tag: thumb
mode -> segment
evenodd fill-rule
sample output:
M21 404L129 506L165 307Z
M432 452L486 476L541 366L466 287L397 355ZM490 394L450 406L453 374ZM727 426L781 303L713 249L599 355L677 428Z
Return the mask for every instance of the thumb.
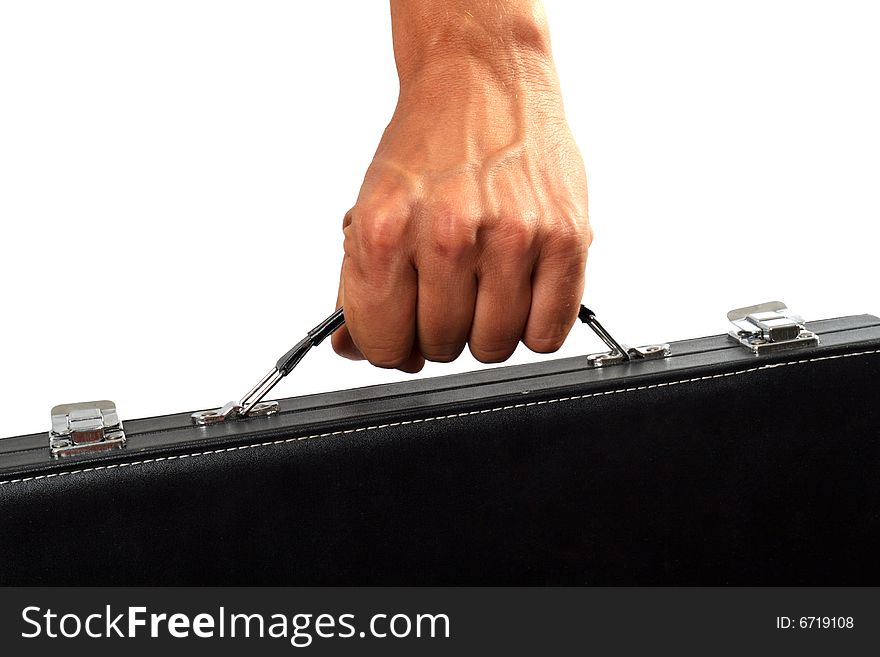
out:
M339 355L352 360L364 360L364 356L355 345L352 339L347 327L344 325L331 335L331 343L335 352ZM340 274L338 291L336 303L336 310L344 305L344 281L345 265L348 255L344 256Z

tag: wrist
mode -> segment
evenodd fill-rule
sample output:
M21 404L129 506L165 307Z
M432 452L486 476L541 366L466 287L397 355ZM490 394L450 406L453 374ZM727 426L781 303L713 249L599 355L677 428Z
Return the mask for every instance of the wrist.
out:
M402 91L416 84L439 82L443 84L459 79L464 82L474 79L485 83L493 79L502 85L515 84L524 77L532 84L548 83L555 87L555 75L546 20L540 3L535 0L508 0L484 6L480 3L450 0L392 0L391 7L395 57Z

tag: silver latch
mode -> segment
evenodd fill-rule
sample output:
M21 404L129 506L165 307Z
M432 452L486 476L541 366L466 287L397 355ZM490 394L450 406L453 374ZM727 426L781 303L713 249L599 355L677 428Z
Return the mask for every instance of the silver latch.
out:
M114 402L106 400L56 405L51 411L52 428L49 434L51 455L55 457L59 457L78 453L123 447L127 441Z
M587 364L592 367L603 367L636 360L658 359L668 357L671 353L670 345L666 343L634 347L630 347L615 340L596 318L595 314L582 304L578 317L581 321L589 326L602 340L609 347L609 351L591 354L587 355Z
M727 317L734 327L728 334L742 345L759 355L775 351L798 349L817 346L820 342L817 334L806 329L803 319L788 309L785 304L779 301L773 301L729 311Z

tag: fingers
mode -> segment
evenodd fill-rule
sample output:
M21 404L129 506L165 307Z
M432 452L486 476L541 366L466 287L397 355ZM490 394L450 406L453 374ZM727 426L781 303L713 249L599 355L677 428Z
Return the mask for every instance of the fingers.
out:
M341 285L347 326L353 349L347 347L344 334L333 344L356 357L355 349L374 365L383 368L396 368L411 372L419 371L425 362L416 348L416 305L418 292L416 273L405 247L407 223L393 213L375 212L360 214L355 209L345 230L345 253L341 277Z
M591 235L586 220L553 220L551 231L546 231L548 220L505 219L482 224L461 219L442 221L432 215L431 229L413 234L411 221L394 220L395 213L372 213L347 219L345 249L337 302L345 307L346 325L331 338L336 352L351 359L366 359L376 366L416 373L426 361L448 362L455 359L468 343L475 358L488 364L507 360L522 340L534 352L549 353L560 348L576 319L584 287L584 272Z
M418 348L426 360L437 362L450 362L459 356L467 343L473 317L477 290L476 277L472 271L460 271L450 272L446 275L439 271L428 270L424 274L420 273L417 320L418 332Z
M531 306L522 341L529 349L541 353L550 353L560 348L576 320L584 288L585 270L589 237L582 234L581 230L575 229L570 231L560 230L544 243L533 274Z
M354 343L346 323L330 336L334 351L339 355L352 360L365 360L365 357ZM405 372L414 373L420 371L424 364L424 359L414 347L409 356L396 368ZM341 274L336 309L345 306L344 295L344 278ZM346 322L351 314L346 309Z
M534 260L533 236L529 228L517 226L506 230L506 234L492 244L482 253L479 268L479 279L473 324L470 332L469 347L473 356L482 362L491 363L504 361L514 352L523 334L528 317L532 294L531 285L531 273Z
M395 368L407 373L417 373L424 367L425 359L416 347L411 352L408 357L403 360L400 364Z
M418 283L417 322L418 348L425 359L437 362L449 362L458 357L467 342L473 318L477 292L477 283L474 268L474 255L477 231L469 228L467 222L456 220L424 237L418 261Z

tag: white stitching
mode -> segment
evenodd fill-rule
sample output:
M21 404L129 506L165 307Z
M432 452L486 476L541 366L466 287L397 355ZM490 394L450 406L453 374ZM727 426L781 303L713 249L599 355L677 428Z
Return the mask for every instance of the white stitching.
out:
M639 391L751 373L763 370L844 358L871 355L880 353L880 349L874 350L762 365L755 367L736 371L681 380L593 393L555 399L521 403L488 409L484 409L428 418L409 420L278 440L193 453L153 458L123 463L92 467L15 479L0 481L0 486L118 468L129 468L153 463L218 454L240 450L251 449L348 434L433 421L437 421L462 417L478 414L491 413L539 405L578 400L607 395Z

